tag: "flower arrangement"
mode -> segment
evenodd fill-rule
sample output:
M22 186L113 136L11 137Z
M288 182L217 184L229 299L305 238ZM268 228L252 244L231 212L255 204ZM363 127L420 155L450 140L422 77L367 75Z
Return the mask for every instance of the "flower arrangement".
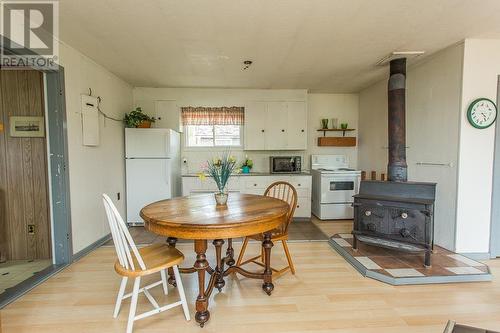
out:
M245 155L245 160L243 164L241 165L241 169L243 173L249 173L253 166L253 161L246 156Z
M213 178L217 186L218 191L215 195L217 205L225 205L227 201L226 185L230 177L235 170L236 164L236 159L227 152L220 157L217 157L211 160L207 161L205 165L202 166L202 172L198 175L201 180L204 180L207 175Z

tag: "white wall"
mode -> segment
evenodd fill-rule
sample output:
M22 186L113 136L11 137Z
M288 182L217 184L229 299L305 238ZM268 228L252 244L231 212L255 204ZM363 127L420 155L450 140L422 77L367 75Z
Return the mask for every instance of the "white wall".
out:
M388 158L386 148L388 145L387 133L388 129L387 96L387 81L383 80L361 91L359 95L358 151L358 165L359 169L367 171L367 175L372 171L377 171L378 176L382 172L386 174Z
M489 251L493 156L495 136L495 125L483 130L476 129L469 124L466 114L469 105L475 98L484 97L496 101L497 87L497 77L500 73L500 40L487 40L465 39L461 115L460 119L461 123L458 198L456 247L458 252L483 253Z
M72 230L73 244L73 253L78 252L110 232L108 227L102 203L101 194L106 192L115 201L120 212L125 214L125 187L123 123L104 119L100 116L100 126L101 142L98 147L83 147L82 142L82 127L80 109L81 94L88 94L88 88L92 88L93 95L102 97L101 109L108 115L119 119L123 118L124 113L130 111L132 106L132 87L76 50L64 44L60 44L60 62L65 69L66 103L68 138ZM116 202L116 192L121 192L122 199Z
M134 106L141 106L146 113L154 115L154 100L175 100L178 107L185 106L241 106L250 101L278 101L283 100L308 101L308 149L304 151L253 151L233 150L232 152L238 160L242 160L246 155L254 161L254 172L269 172L269 155L300 155L303 159L303 168L308 170L310 162L310 153L321 154L343 153L348 154L355 167L357 157L356 148L329 148L317 147L316 138L321 134L317 130L320 126L320 118L325 117L329 118L338 117L339 121L345 121L353 126L357 125L358 102L357 94L307 94L307 90L233 89L207 89L185 88L155 88L139 87L134 89ZM222 151L217 149L191 149L182 147L182 156L187 159L187 164L183 166L183 173L194 173L198 171L201 163ZM243 138L248 141L252 138ZM178 119L178 114L173 116Z
M410 181L437 182L434 221L435 243L453 251L455 247L456 204L458 168L458 152L460 105L462 74L463 43L445 49L423 63L410 69L407 82L407 154L408 173ZM418 163L429 163L446 164L441 166L418 165Z
M349 128L358 129L358 119L359 99L358 94L308 94L308 148L306 153L309 157L312 154L340 154L348 156L351 168L356 168L358 164L358 151L357 147L318 147L317 142L318 137L323 136L323 132L318 132L317 129L321 128L321 119L325 118L329 119L329 127L331 127L331 118L338 118L338 126L342 123L348 123ZM347 132L346 136L357 136L359 131ZM342 135L341 132L329 132L327 136ZM307 165L311 162L308 158Z
M434 182L438 183L437 187L435 221L435 243L454 251L455 243L455 218L460 106L463 44L447 48L423 62L407 69L407 91L406 118L407 134L407 159L409 180ZM384 80L362 91L360 97L359 132L360 130L359 167L367 172L373 170L386 173L387 163L387 127L387 81ZM420 162L446 164L446 166L426 166L416 165Z

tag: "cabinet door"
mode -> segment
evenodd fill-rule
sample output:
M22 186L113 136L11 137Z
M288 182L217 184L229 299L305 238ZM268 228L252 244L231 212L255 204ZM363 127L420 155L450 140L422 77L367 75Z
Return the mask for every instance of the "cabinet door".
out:
M244 146L246 150L265 150L266 134L265 122L267 111L267 104L264 102L252 102L248 103L245 109L245 121L244 130L245 134L244 139Z
M179 132L181 132L180 112L178 107L176 101L170 100L160 100L155 102L155 112L156 122L154 123L154 127L159 128L169 128Z
M307 149L307 117L306 102L288 102L287 127L287 149L299 149L297 150Z
M287 133L288 129L287 102L268 102L268 107L266 121L266 150L272 150L287 149Z

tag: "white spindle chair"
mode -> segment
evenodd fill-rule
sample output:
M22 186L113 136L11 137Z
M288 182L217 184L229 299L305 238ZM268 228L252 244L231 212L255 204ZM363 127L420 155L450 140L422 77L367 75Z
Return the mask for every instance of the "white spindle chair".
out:
M115 270L122 278L113 315L115 319L120 311L122 300L131 297L131 302L126 333L131 333L133 328L134 321L159 313L177 306L182 305L185 318L189 321L190 317L187 302L178 268L178 264L182 262L184 258L183 254L178 250L165 244L154 244L138 249L135 244L124 221L111 200L106 194L103 194L103 201L118 259L115 264ZM178 290L180 297L180 301L162 306L159 305L150 293L149 289L162 284L165 295L168 295L168 286L166 276L166 270L172 266L175 277ZM138 296L142 291L155 309L138 315L136 313ZM162 280L140 288L141 276L149 275L159 272ZM131 293L125 294L126 285L129 278L134 278L133 290Z

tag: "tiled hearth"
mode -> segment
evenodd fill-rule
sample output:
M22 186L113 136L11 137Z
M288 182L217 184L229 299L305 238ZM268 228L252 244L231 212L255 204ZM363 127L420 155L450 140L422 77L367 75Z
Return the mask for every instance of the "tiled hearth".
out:
M352 234L336 234L330 238L330 245L362 274L371 278L395 285L463 282L488 281L492 279L488 266L482 263L452 252L435 245L432 257L432 267L426 269L423 265L423 254L404 252L368 245L358 241L358 251L352 251Z

